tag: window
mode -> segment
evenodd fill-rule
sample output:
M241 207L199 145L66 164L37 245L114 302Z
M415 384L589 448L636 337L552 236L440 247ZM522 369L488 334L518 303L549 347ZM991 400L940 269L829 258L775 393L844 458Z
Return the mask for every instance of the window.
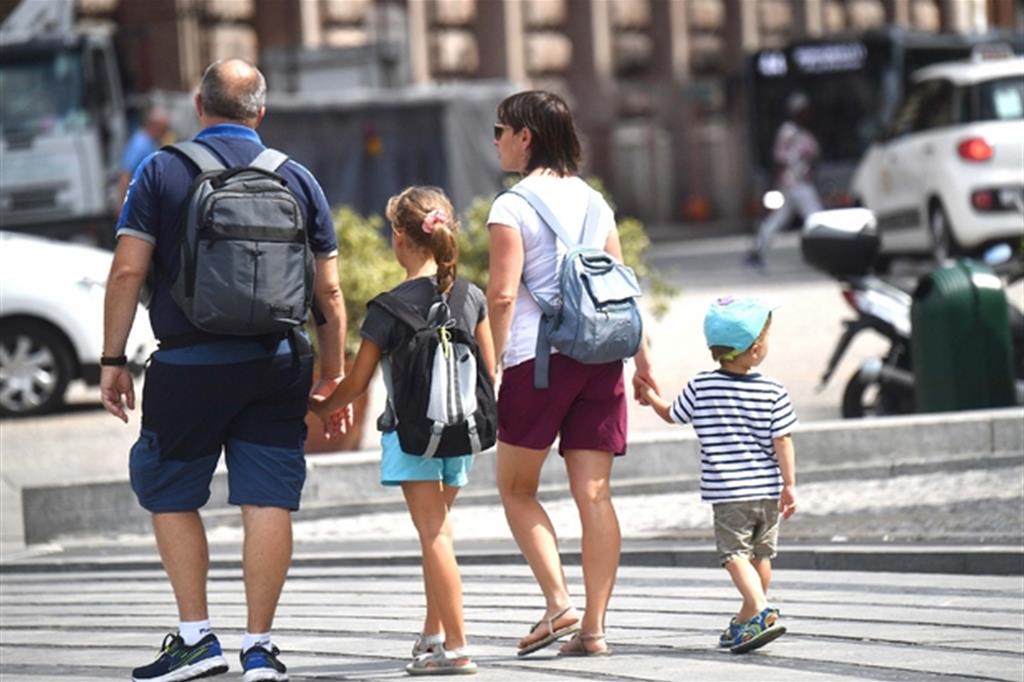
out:
M981 83L976 86L977 98L977 115L974 120L986 121L993 120L1016 120L1024 118L1024 77L1011 77Z

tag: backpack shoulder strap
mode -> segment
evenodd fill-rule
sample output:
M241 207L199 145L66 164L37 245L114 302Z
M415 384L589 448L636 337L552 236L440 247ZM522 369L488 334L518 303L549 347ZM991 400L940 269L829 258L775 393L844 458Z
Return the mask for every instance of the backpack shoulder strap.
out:
M249 167L271 172L275 172L285 163L289 160L289 157L284 153L272 148L265 148L249 165Z
M600 203L597 199L597 191L591 190L588 200L581 242L581 246L597 248L603 250L604 245L597 243L598 237L598 224L601 212L600 209Z
M412 306L391 292L385 292L371 299L368 305L377 305L394 317L408 326L415 332L425 328L428 324L421 314Z
M564 245L570 249L576 245L575 240L570 238L549 208L540 198L537 194L525 187L517 186L507 191L518 196L526 201L540 217L542 221L556 236Z
M467 281L461 278L456 277L448 294L448 306L452 316L458 321L459 317L464 309L466 300L468 296L469 286Z
M198 168L200 172L217 171L226 169L225 165L210 151L205 146L193 141L184 141L163 147L166 150L172 150L187 158Z

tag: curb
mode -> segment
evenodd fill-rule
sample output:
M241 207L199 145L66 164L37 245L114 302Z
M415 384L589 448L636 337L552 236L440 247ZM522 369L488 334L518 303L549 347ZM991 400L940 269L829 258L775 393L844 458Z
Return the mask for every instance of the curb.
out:
M772 563L775 569L819 571L874 572L1011 576L1024 576L1024 548L1005 545L980 546L946 545L862 545L850 546L790 544ZM624 544L621 559L621 566L700 568L714 568L718 566L717 554L709 543L641 542ZM0 575L28 575L91 572L163 572L159 558L135 557L69 559L36 559L0 564ZM419 566L422 560L418 551L410 549L380 553L354 552L295 555L290 569L341 568L383 566ZM526 565L519 551L483 548L458 551L459 565ZM241 559L213 557L210 562L210 570L241 571ZM580 566L580 551L561 551L563 564Z
M996 410L820 422L804 424L795 435L802 471L819 469L840 472L855 465L879 478L899 472L901 466L928 463L932 466L959 459L974 462L956 467L981 468L985 459L1024 451L1024 408L1016 407ZM149 514L140 508L126 479L99 482L24 488L22 494L25 543L29 545L51 541L59 537L117 532L148 532L151 526ZM303 519L335 513L358 513L371 509L380 510L395 497L379 484L379 453L371 451L310 456L303 498ZM699 445L691 430L677 429L639 435L629 442L629 456L615 461L615 488L649 491L641 486L679 486L699 478ZM471 504L471 497L490 502L495 499L495 458L486 453L478 458L473 471L474 489L488 492L463 496ZM203 511L209 521L228 522L226 516L238 516L227 504L226 477L222 470L213 479L210 502ZM559 457L548 457L542 477L546 484L544 495L566 496L567 478Z

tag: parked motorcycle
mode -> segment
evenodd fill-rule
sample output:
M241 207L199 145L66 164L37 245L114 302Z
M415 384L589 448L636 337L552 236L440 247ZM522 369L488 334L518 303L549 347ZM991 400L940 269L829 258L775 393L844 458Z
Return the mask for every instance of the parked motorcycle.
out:
M819 386L820 391L827 385L854 338L863 331L872 330L888 340L890 346L883 356L866 359L848 380L842 396L841 414L845 418L913 413L915 409L914 377L911 353L911 309L913 298L911 292L878 277L873 270L880 245L875 216L867 208L825 210L808 216L803 229L801 247L805 261L841 281L844 299L856 314L856 318L844 321L844 329L830 357ZM1024 317L1018 309L1007 303L1013 346L1018 405L1024 402ZM987 251L984 259L1009 284L1024 277L1024 268L1006 244Z
M844 328L819 383L819 391L826 387L854 338L865 330L873 330L889 341L889 349L883 356L866 359L848 380L842 396L841 413L844 418L912 413L914 409L914 393L910 346L911 322L910 312L912 300L910 293L874 275L872 269L880 244L875 217L871 211L861 208L822 211L808 216L802 233L801 247L805 261L842 282L842 296L856 314L855 319L844 321Z

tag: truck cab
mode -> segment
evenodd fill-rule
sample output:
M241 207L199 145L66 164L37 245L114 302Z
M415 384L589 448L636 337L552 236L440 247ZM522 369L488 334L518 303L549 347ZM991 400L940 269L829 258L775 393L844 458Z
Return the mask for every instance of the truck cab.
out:
M117 208L117 179L120 156L126 137L123 98L112 40L108 32L76 29L56 32L21 32L2 35L0 57L0 153L5 161L0 166L0 228L109 246L111 227Z

